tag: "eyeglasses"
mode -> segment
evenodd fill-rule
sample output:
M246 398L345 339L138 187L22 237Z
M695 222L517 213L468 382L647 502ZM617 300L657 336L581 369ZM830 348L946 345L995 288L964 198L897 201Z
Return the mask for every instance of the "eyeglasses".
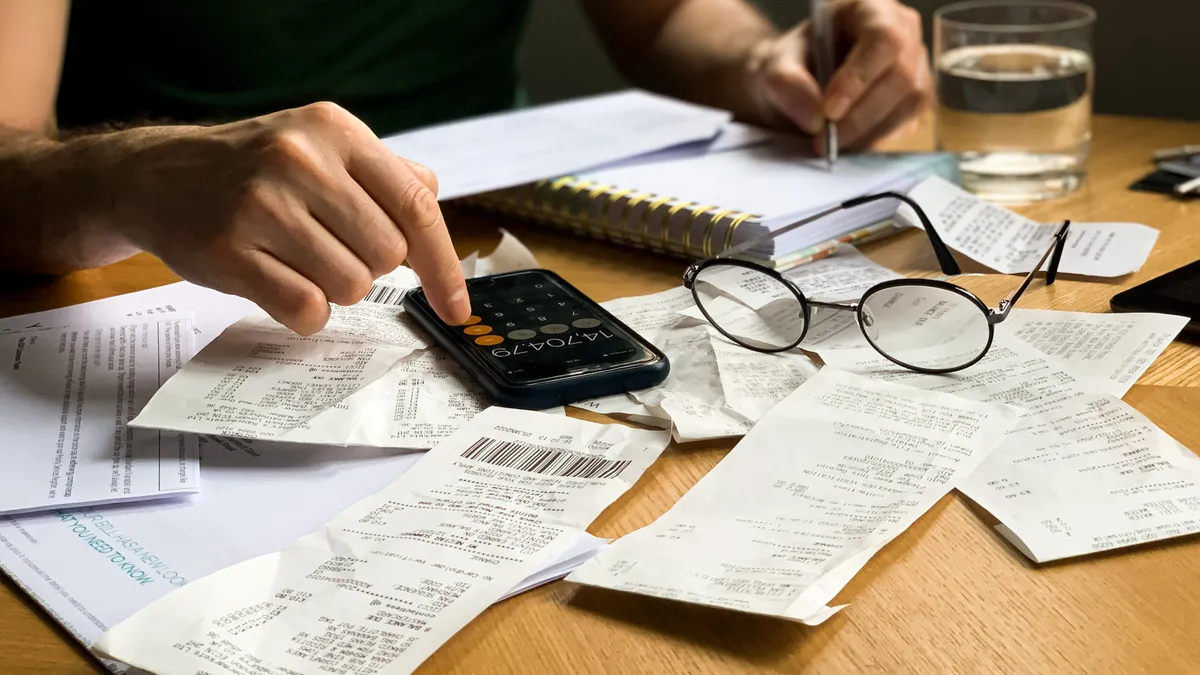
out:
M810 299L783 273L751 262L731 257L777 236L837 212L882 199L897 199L912 208L927 234L944 274L959 274L961 270L922 209L906 195L888 192L857 198L688 266L682 284L692 292L696 305L713 326L732 341L748 349L768 353L786 351L803 343L816 311L851 312L868 343L881 355L900 366L922 373L948 373L965 369L982 359L992 344L995 326L1003 320L1049 258L1045 279L1047 285L1054 283L1071 221L1065 221L1055 232L1048 248L1018 288L994 308L988 308L974 293L946 281L923 279L898 279L885 281L868 288L858 302L823 302Z

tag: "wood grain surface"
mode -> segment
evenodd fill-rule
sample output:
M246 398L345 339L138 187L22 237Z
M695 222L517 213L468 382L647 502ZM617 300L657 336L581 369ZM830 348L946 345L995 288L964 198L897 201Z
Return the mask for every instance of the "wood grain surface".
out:
M1200 607L1200 538L1192 537L1047 565L1033 565L993 532L990 517L956 492L943 500L875 557L836 599L852 605L819 628L557 582L489 608L427 661L418 673L1012 673L1200 673L1200 642L1195 636ZM1200 203L1129 191L1128 185L1151 169L1150 154L1154 148L1200 142L1200 124L1099 116L1096 120L1090 174L1081 190L1068 197L1019 209L1038 220L1135 221L1159 228L1162 234L1148 263L1137 273L1110 281L1063 277L1049 289L1037 282L1021 302L1022 307L1105 312L1114 293L1200 258ZM523 239L543 262L597 300L661 291L678 284L684 263L455 208L447 212L461 254L495 245L501 225ZM61 675L104 672L7 579L0 590L0 674ZM652 522L722 458L732 444L726 441L672 446L628 494L606 511L590 529L599 536L616 537ZM178 279L153 257L141 255L119 264L58 279L5 278L0 314L9 315L52 308L160 285ZM1200 388L1200 348L1200 347L1176 341L1125 398L1188 447L1200 450ZM918 231L863 247L877 261L911 276L935 275L934 257ZM1018 284L1017 276L964 276L958 280L992 304ZM895 148L928 147L927 130L895 141ZM968 262L965 273L987 272Z

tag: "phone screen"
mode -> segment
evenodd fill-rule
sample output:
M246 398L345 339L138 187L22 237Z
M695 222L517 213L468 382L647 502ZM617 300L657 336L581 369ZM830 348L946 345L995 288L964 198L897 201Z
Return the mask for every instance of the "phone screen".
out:
M544 272L533 270L523 272L466 280L473 314L465 325L447 327L452 334L508 381L514 384L527 384L562 376L599 370L609 367L650 362L657 358L636 338L614 324L579 292Z

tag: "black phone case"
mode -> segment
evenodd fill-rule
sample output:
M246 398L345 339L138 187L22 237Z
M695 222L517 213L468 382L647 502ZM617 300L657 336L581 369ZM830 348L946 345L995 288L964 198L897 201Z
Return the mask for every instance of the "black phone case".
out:
M537 269L512 272L493 276L537 273L551 278L575 295L575 300L606 321L619 327L657 357L655 361L643 364L622 365L589 373L565 376L534 384L518 385L507 382L494 375L489 366L457 341L431 308L422 288L416 288L406 294L402 302L404 308L463 368L469 372L498 405L526 409L543 409L603 396L648 388L661 383L669 375L670 365L665 354L559 276L549 270Z
M1115 312L1146 312L1172 314L1188 317L1189 321L1182 331L1182 335L1192 341L1200 340L1200 302L1187 303L1181 300L1173 300L1159 295L1160 290L1175 283L1191 282L1200 287L1200 259L1189 264L1161 275L1136 286L1120 292L1110 299L1110 308Z

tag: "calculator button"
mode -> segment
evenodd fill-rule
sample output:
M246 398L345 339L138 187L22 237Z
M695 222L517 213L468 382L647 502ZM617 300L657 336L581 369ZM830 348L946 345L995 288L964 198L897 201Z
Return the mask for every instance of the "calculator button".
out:
M464 333L468 335L478 336L479 335L484 335L492 332L492 327L487 325L480 324L470 326L464 329Z
M483 319L480 317L475 315L471 315L460 325L467 326L479 323Z
M526 340L534 337L538 334L535 331L527 329L519 329L511 331L507 335L508 337L515 340Z
M482 346L491 346L499 344L504 341L500 335L483 335L476 338L475 343Z
M547 324L541 327L541 332L548 334L560 334L568 331L569 327L563 324Z
M577 328L584 329L588 329L597 327L601 325L601 321L593 318L581 318L583 319L578 319L572 322L572 325Z

